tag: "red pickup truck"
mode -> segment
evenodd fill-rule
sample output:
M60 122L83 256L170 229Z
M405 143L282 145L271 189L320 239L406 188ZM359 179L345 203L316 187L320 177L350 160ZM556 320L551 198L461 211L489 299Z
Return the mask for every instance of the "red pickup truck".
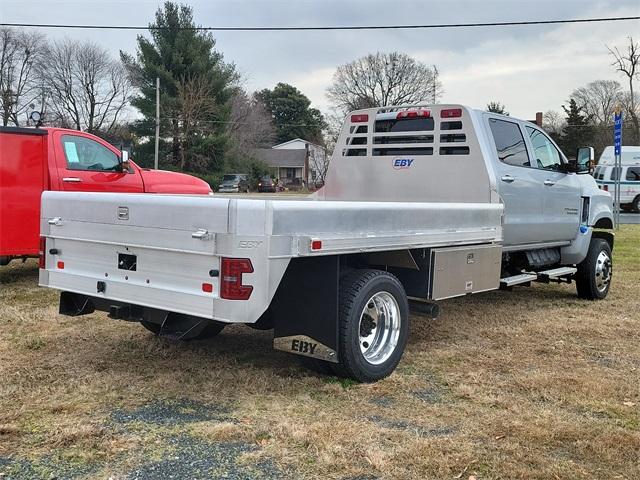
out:
M0 265L5 265L13 258L37 256L39 251L40 211L40 197L43 190L96 191L148 193L211 194L212 190L207 183L195 177L175 172L145 169L128 160L127 152L122 152L103 140L93 135L79 131L57 128L36 128L0 127Z

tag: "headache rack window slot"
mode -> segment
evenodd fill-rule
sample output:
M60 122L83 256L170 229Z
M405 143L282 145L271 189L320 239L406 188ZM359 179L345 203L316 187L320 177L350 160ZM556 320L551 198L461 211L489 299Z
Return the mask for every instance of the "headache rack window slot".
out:
M376 136L372 139L374 144L396 144L419 143L433 143L434 139L434 135L414 135L412 136Z
M366 145L367 143L367 137L348 137L346 141L347 145Z
M375 125L375 133L400 132L429 131L434 130L434 119L430 117L408 117L406 118L396 118L376 120Z
M367 151L365 148L359 149L361 148L353 148L351 149L344 149L343 152L343 156L366 156Z
M448 143L465 142L466 140L466 136L463 132L462 134L442 134L440 137L440 142L443 143Z
M450 147L440 147L440 155L468 155L469 153L469 147L467 146L452 146Z
M462 122L460 121L442 121L440 124L440 130L458 130L462 129Z
M407 147L403 148L400 147L396 148L373 148L373 156L391 156L414 155L433 155L433 147Z

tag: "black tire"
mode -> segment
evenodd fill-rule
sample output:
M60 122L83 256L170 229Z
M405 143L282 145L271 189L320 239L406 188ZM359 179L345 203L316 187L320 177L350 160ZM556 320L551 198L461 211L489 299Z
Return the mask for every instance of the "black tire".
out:
M592 238L586 258L577 266L578 270L575 277L576 283L577 293L580 298L591 300L597 300L604 299L607 295L611 284L612 272L611 248L608 242L601 238Z
M637 213L640 213L640 195L639 195L633 200L632 205L632 210Z
M406 345L409 331L409 313L408 300L403 287L396 277L385 271L367 269L365 270L355 270L340 279L339 312L339 363L330 365L337 375L351 378L360 382L373 382L386 377L392 373L400 361ZM379 356L368 360L365 355L376 353L377 335L380 317L375 322L373 317L365 312L365 307L371 309L385 302L391 302L391 296L395 302L397 322L395 329L386 329L381 331L394 331L395 342L381 342L388 346L383 349ZM375 336L370 346L362 342L365 352L361 350L361 334L364 329ZM392 322L393 315L387 315ZM374 349L368 353L369 348Z

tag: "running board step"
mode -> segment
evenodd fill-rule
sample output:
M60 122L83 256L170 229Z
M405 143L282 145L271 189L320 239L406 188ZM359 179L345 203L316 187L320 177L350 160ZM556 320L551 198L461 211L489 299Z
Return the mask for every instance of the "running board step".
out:
M503 288L506 288L522 284L529 283L538 279L537 274L522 273L524 274L520 274L508 277L502 278L499 285Z
M539 272L538 273L538 277L554 278L558 278L567 276L575 274L577 272L577 268L573 267L561 267L553 269Z
M508 288L517 285L529 283L533 281L549 282L551 280L556 280L573 275L577 272L577 268L573 267L561 267L553 269L539 272L525 273L503 278L501 279L500 284L501 288Z

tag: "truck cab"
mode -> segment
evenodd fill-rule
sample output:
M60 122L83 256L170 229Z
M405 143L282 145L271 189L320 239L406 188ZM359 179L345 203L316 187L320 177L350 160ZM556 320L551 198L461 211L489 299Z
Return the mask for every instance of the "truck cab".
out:
M140 193L208 194L213 192L207 183L195 177L179 173L143 169L127 158L127 152L122 152L97 136L84 132L59 128L34 128L0 127L0 248L0 264L7 264L11 259L38 255L40 198L43 191L52 190L76 192L81 191Z

